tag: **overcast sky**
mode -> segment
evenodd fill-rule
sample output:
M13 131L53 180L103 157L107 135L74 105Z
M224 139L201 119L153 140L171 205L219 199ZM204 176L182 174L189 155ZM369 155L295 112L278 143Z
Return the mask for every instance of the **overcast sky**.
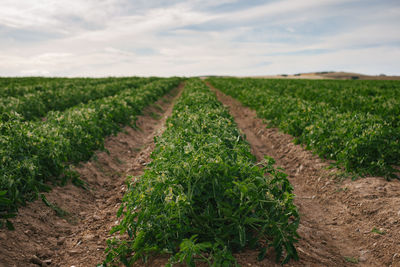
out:
M382 73L400 75L400 0L263 0L189 0L185 1L173 0L164 1L156 0L0 0L0 76L42 75L51 76L124 76L131 75L184 76L213 74L246 75L260 75L335 70L341 70L372 74Z

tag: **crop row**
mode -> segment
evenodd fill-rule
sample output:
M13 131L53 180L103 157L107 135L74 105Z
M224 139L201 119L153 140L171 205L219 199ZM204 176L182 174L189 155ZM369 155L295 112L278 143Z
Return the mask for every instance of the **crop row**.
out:
M120 130L121 126L132 123L143 108L179 84L180 78L171 78L153 82L137 89L127 89L113 96L100 99L68 109L63 112L55 111L48 113L47 120L43 122L39 121L22 121L19 114L13 113L2 114L0 125L0 195L5 193L6 201L0 201L0 217L6 217L8 213L16 210L19 205L37 197L37 192L49 189L48 182L59 182L68 177L69 169L69 164L89 159L94 150L103 148L105 137Z
M80 80L76 83L74 83L74 79L56 83L49 82L46 87L26 94L15 97L11 96L0 98L0 114L8 112L16 112L20 114L24 120L29 120L36 119L44 117L50 110L63 110L81 103L86 103L93 100L113 95L125 89L138 87L155 80L147 78L110 79L100 83L90 81L86 84Z
M73 86L91 86L109 83L116 80L120 80L131 79L130 77L122 78L115 78L111 77L107 78L55 78L33 77L12 77L6 78L2 77L4 78L0 78L0 97L6 97L10 96L15 97L23 96L24 94L33 93L46 90L53 89L61 88L61 89Z
M263 163L263 168L255 164L255 157L251 154L249 145L239 131L232 117L203 82L197 79L188 80L180 100L176 103L173 113L166 123L167 128L161 137L156 138L156 146L151 156L153 160L140 178L132 180L117 216L123 217L119 225L114 228L113 232L127 233L126 239L113 239L108 241L107 257L106 262L115 264L118 260L129 266L138 259L143 259L155 253L170 254L169 264L183 262L195 267L195 261L203 261L214 266L233 266L236 262L232 254L248 247L260 249L259 259L264 258L267 248L271 247L275 249L277 259L286 262L292 258L298 258L293 244L296 240L299 220L297 209L293 203L292 188L285 174L273 168L274 160L268 157Z
M297 142L303 143L323 157L336 160L338 164L349 170L364 176L370 174L384 176L388 178L395 177L396 170L392 166L400 166L400 128L395 126L380 115L350 110L346 111L335 107L322 101L318 101L319 95L322 100L326 91L322 90L318 95L314 94L315 100L311 101L283 92L276 91L268 86L260 86L250 80L214 78L209 80L215 87L239 100L244 104L256 110L259 117L267 119L269 123L296 137ZM343 89L343 95L347 91Z
M32 77L0 77L0 97L13 96L17 96L36 91L36 88L41 89L43 84L51 83L64 82L67 78L54 78Z
M336 109L341 113L350 112L369 113L380 117L395 127L400 125L400 81L380 81L362 80L358 81L346 80L308 80L292 79L288 80L276 79L234 79L230 81L226 80L225 83L233 82L236 86L253 87L270 91L280 95L289 96L302 99L311 103L319 103L323 102Z

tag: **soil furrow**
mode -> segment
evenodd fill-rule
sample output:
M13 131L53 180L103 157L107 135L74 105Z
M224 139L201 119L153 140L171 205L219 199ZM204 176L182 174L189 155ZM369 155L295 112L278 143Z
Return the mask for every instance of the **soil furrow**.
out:
M399 208L400 200L400 182L397 180L389 182L380 177L368 177L356 180L346 179L346 174L335 168L331 168L329 162L322 160L301 146L293 143L293 137L283 133L275 128L269 128L261 119L257 118L256 112L244 106L239 102L217 90L208 84L216 93L219 100L230 109L231 114L246 137L251 146L253 154L261 161L265 155L273 157L288 175L291 183L294 187L295 202L299 209L301 220L298 232L301 238L296 246L300 257L300 262L291 261L288 266L352 266L357 261L359 266L400 266L400 212ZM271 266L271 261L267 259L261 262L256 262L256 253L242 253L237 256L242 266Z
M107 138L105 145L106 151L96 153L91 160L76 167L82 179L86 182L89 189L85 190L70 184L63 187L56 187L50 192L45 194L48 201L69 213L61 217L57 216L54 210L49 208L40 200L30 203L25 207L21 208L17 217L13 221L16 231L0 230L0 266L94 266L104 260L105 254L106 240L112 227L117 224L116 213L119 207L126 188L125 182L128 175L136 176L141 175L143 169L150 160L150 155L154 147L154 137L162 133L166 119L171 114L174 102L179 96L183 88L183 83L178 88L149 107L145 109L143 115L138 117L136 130L126 126L118 135Z

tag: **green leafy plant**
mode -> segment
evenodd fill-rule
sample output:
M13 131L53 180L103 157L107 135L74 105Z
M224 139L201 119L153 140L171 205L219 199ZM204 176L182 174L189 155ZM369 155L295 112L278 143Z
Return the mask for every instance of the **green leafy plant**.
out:
M302 143L322 157L336 160L337 164L348 171L362 176L369 175L377 175L386 177L387 179L396 178L397 171L393 166L400 166L400 83L392 81L316 81L226 78L210 78L210 83L227 94L238 99L244 104L256 110L259 117L266 119L273 126L277 126L285 132L296 137L296 143Z
M123 125L133 125L137 116L141 113L144 107L154 102L161 96L179 85L181 78L158 79L150 83L144 83L142 87L129 86L130 81L123 78L127 83L126 88L117 94L98 99L85 104L80 104L63 111L52 111L48 113L45 121L25 121L22 116L14 111L0 114L0 190L5 191L4 198L8 201L0 205L0 212L7 215L15 213L19 205L24 205L26 201L37 199L38 192L49 191L51 188L50 184L64 184L68 180L81 187L85 187L84 183L70 167L71 164L90 159L96 149L104 149L104 138L121 130Z
M344 256L345 261L356 264L359 262L358 258L345 256L345 258Z
M8 219L15 217L15 215L16 214L7 212L1 211L0 212L0 228L4 227L5 225L9 230L13 230L15 229L13 225ZM0 208L2 208L6 207L11 204L11 202L6 196L7 191L0 191Z
M128 266L140 259L145 260L155 254L170 254L170 265L180 262L192 266L200 260L214 266L232 266L237 263L232 254L249 247L261 249L260 260L270 246L276 251L276 260L285 263L292 259L298 258L294 244L298 237L296 232L300 218L293 202L292 188L285 174L274 168L274 160L268 157L260 166L256 164L248 144L241 135L227 109L223 107L212 92L198 78L187 82L184 92L174 108L173 114L167 121L167 128L163 135L156 139L156 146L152 154L152 161L141 178L130 183L117 216L122 217L119 225L113 228L112 233L125 234L123 239L116 238L108 240L107 256L105 264L114 264L120 262Z
M372 227L374 228L370 231L373 233L377 233L376 234L382 235L386 234L386 232L375 227Z
M62 218L65 218L70 215L68 212L59 207L59 206L48 201L44 194L40 194L42 200L45 204L46 206L51 208L56 214L58 216Z
M78 78L57 80L52 79L50 83L45 80L40 86L36 85L28 85L24 93L20 95L8 96L0 98L0 113L11 112L18 112L26 120L40 119L45 116L47 112L55 110L61 111L81 103L84 103L105 97L114 95L129 88L131 89L139 87L156 80L155 78L145 78L132 77L128 78L114 78L92 79L84 79Z

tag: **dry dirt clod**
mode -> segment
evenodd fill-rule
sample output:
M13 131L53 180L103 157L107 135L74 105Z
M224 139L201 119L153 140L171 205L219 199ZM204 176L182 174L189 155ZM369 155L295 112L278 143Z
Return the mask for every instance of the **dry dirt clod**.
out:
M368 260L368 256L369 252L368 250L362 250L361 252L360 250L360 255L358 259L359 262L366 262Z
M59 246L63 245L66 239L65 237L62 237L58 239L57 244Z
M93 217L93 220L97 221L102 219L101 218L101 217L97 215L93 215L92 219Z
M52 261L51 259L46 259L48 260L45 260L42 262L48 265L51 265Z
M0 233L0 240L6 240L7 238L7 234L5 233Z
M69 255L73 256L79 254L79 250L69 250Z
M43 265L43 264L42 260L35 255L31 256L31 257L29 261L34 264L41 266Z

